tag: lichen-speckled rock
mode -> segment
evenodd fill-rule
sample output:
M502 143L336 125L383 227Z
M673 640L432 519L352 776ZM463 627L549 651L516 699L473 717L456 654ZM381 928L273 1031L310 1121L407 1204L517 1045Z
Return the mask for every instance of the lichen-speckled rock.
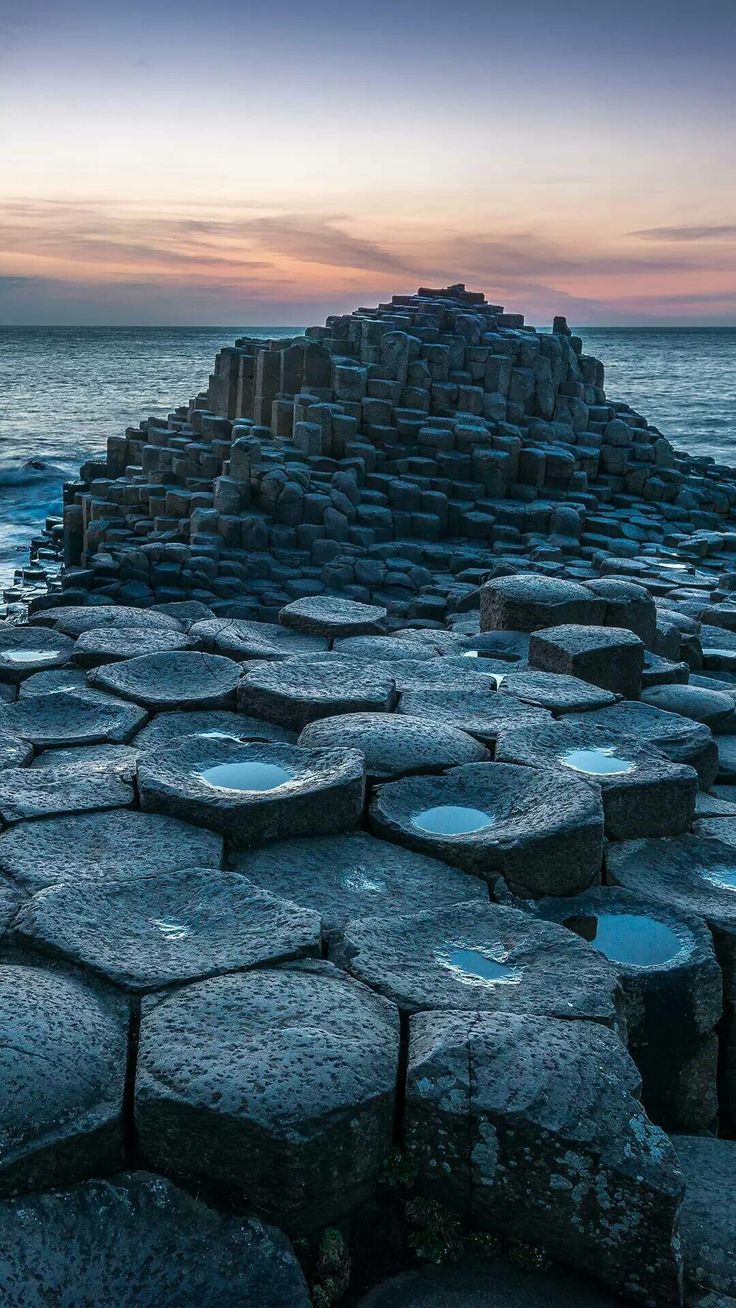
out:
M382 1164L391 1147L399 1042L398 1014L392 1005L324 962L315 961L215 978L180 989L162 1000L152 996L143 1001L136 1089L136 1119L143 1155L157 1168L235 1187L260 1212L292 1232L313 1231L347 1214L372 1194Z
M678 714L666 712L650 704L625 701L619 704L580 715L571 715L568 721L627 735L658 748L674 762L694 767L698 774L703 789L709 789L718 775L718 747L708 727Z
M514 892L529 897L572 894L599 880L603 845L603 812L599 791L576 777L505 763L463 765L437 777L407 777L380 787L370 805L369 822L374 833L462 868L491 882L502 876Z
M186 651L141 656L93 670L88 675L89 684L153 710L182 709L230 708L235 706L235 693L241 674L239 664L220 655Z
M222 860L222 838L216 834L169 817L121 810L111 812L41 820L20 825L0 835L0 870L31 892L59 882L106 882L123 878L157 875L194 866L219 868Z
M710 933L701 918L684 914L658 900L615 887L599 887L569 899L539 900L536 911L546 919L566 926L609 959L617 971L625 997L627 1044L643 1079L642 1100L651 1119L667 1130L707 1131L712 1128L718 1113L716 1082L718 1043L714 1030L722 1014L722 980Z
M86 669L119 662L138 657L190 649L194 643L184 633L165 627L157 628L104 626L85 630L74 643L73 660L76 665Z
M464 763L487 761L490 757L488 750L472 737L456 728L400 714L381 714L353 713L322 719L306 725L299 738L299 746L319 748L348 748L360 750L365 757L366 772L370 779L385 780L416 773L436 773Z
M238 693L238 708L245 713L264 718L291 729L302 730L306 724L319 718L354 712L388 712L394 707L396 696L394 679L383 670L374 671L357 661L326 658L312 661L298 660L275 664L265 662L262 668L251 668L240 682Z
M317 653L327 651L327 641L317 636L304 635L275 624L256 622L239 619L213 619L194 623L188 633L201 649L225 655L239 661L254 659L279 660L288 658L300 653Z
M217 1212L160 1176L141 1172L85 1182L70 1189L0 1203L0 1280L3 1308L49 1308L50 1304L81 1308L200 1308L207 1302L226 1308L311 1308L307 1287L288 1240L279 1231L251 1218Z
M183 737L192 735L207 739L227 738L239 741L269 741L285 743L296 743L298 733L272 723L240 713L214 710L210 711L169 712L158 714L136 734L134 742L136 748L143 750L165 748L180 741Z
M672 1142L685 1178L686 1187L681 1216L681 1228L685 1262L686 1286L691 1302L697 1305L711 1303L704 1295L727 1296L724 1300L715 1298L713 1308L736 1299L736 1262L733 1257L736 1246L736 1141L685 1135L675 1135Z
M0 968L0 1196L65 1184L123 1165L123 1093L126 1069L128 1005L92 984L61 972L7 964Z
M40 671L61 668L70 661L75 644L67 637L47 629L8 625L0 622L0 681L15 684Z
M430 1009L465 1009L545 1014L549 1016L589 1018L613 1026L618 1024L622 996L614 967L572 932L507 906L465 902L401 917L356 919L346 925L340 956L352 974L392 1000L406 1013Z
M640 742L635 737L618 734L594 724L588 727L584 714L573 724L564 719L541 728L502 731L496 744L496 759L579 777L601 790L606 834L610 839L628 839L643 836L677 835L687 830L694 816L698 777L693 768L671 762L661 751Z
M314 910L320 914L326 936L335 943L349 919L377 915L390 917L473 899L488 903L488 890L483 882L441 862L377 839L361 831L331 837L321 837L275 842L260 849L237 854L234 863L235 868L264 889Z
M323 637L329 640L356 635L381 633L388 611L380 606L361 603L342 598L317 596L297 600L287 605L279 614L279 621L286 627L306 634Z
M88 690L71 690L34 695L0 707L0 731L22 738L40 750L56 746L68 746L103 743L126 743L146 720L147 715L143 708Z
M133 788L112 771L93 769L89 771L62 766L41 769L25 767L0 769L0 818L6 827L28 819L128 807L134 804Z
M212 869L191 868L180 872L101 884L60 884L40 891L24 904L14 924L14 936L29 947L52 952L89 967L116 985L135 991L157 990L172 984L256 966L320 954L320 918L316 913L266 893L241 876Z
M523 703L509 695L502 695L490 687L478 690L464 687L460 689L433 689L402 692L396 712L440 724L451 726L475 737L486 745L493 746L501 728L512 726L542 726L552 721L551 714L544 709Z
M594 1023L558 1021L534 1016L427 1012L411 1020L407 1097L407 1143L424 1183L436 1188L439 1199L464 1211L473 1227L498 1231L546 1249L556 1258L593 1275L630 1301L659 1308L677 1308L681 1303L681 1260L676 1221L684 1184L668 1137L648 1121L636 1098L639 1074L615 1036Z
M218 738L185 737L178 746L144 752L139 760L137 776L141 805L145 811L166 813L217 830L239 846L247 846L267 840L312 834L321 835L352 828L360 824L363 810L365 780L363 755L354 749L306 749L284 744L244 743Z
M605 611L605 601L574 581L531 574L520 573L513 576L499 577L486 582L480 589L480 625L483 632L507 629L530 632L564 623L579 623L594 624L602 622Z

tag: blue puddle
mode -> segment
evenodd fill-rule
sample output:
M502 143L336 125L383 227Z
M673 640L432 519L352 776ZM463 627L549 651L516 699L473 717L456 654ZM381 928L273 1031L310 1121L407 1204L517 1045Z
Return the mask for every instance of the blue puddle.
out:
M683 942L674 930L656 919L643 915L624 913L603 914L597 915L579 915L565 920L564 925L589 943L612 962L643 967L664 965L683 951Z
M277 765L254 760L243 760L216 765L201 772L198 777L209 785L216 788L254 792L263 792L273 790L293 779L294 773Z
M521 976L521 970L509 964L491 957L479 949L457 947L452 949L439 961L450 971L460 974L462 980L495 984L519 983Z
M422 811L412 817L413 825L431 834L450 835L470 834L492 826L495 820L491 815L477 808L453 805L438 805Z
M559 757L559 761L564 765L578 772L593 776L619 776L629 774L636 770L636 765L630 760L617 756L613 747L588 748L572 749Z

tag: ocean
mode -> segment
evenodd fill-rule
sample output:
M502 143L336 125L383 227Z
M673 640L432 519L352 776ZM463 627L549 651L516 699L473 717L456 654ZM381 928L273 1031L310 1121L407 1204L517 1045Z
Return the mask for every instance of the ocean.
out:
M217 349L244 334L268 336L297 334L298 327L235 328L0 328L0 588L12 582L14 569L26 561L29 541L48 514L61 512L61 482L77 475L80 463L104 450L106 438L152 414L163 415L205 388ZM631 403L681 448L736 465L736 328L582 328L585 351L601 358L606 366L606 389L610 398Z

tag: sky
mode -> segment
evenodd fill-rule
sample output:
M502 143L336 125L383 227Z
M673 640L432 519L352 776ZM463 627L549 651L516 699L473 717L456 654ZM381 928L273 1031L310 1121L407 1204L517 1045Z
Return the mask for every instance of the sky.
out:
M563 312L574 325L736 324L736 0L615 0L365 0L206 0L0 0L0 324L304 324L425 285L462 281L541 327Z

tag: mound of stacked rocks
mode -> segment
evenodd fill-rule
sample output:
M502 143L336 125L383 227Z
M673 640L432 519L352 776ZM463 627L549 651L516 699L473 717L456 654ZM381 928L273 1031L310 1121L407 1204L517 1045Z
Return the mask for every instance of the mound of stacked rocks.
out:
M66 486L64 515L65 587L140 605L194 599L227 614L270 621L292 599L328 593L386 606L399 616L441 620L464 607L482 574L523 556L543 567L566 561L587 571L602 560L634 561L664 543L697 559L735 546L730 514L736 502L736 480L730 471L676 454L666 439L627 404L606 398L603 367L559 318L550 333L540 333L480 294L458 285L393 297L392 302L335 317L294 339L243 338L219 353L207 392L163 419L154 417L108 441L106 459L84 464L81 482Z
M276 1308L377 1304L492 1302L609 1305L612 1297L650 1308L725 1308L736 1302L729 1201L736 1189L736 579L729 569L728 478L692 466L628 411L626 443L614 440L623 410L605 402L599 373L561 323L546 337L455 286L340 319L296 342L246 343L220 357L208 404L112 448L127 462L139 438L142 461L67 505L67 547L85 554L20 625L0 624L0 1294L4 1308L89 1301L99 1308L200 1304L206 1299ZM359 567L397 561L399 547L413 585L354 580ZM425 1276L416 1260L481 1252L496 1260ZM179 585L196 556L210 560L209 586ZM182 514L151 514L150 498L181 494ZM200 456L211 490L185 487ZM473 500L483 466L499 496ZM297 501L320 521L279 519ZM554 1269L530 1280L518 1258ZM606 449L620 452L620 470L600 467ZM124 573L141 556L162 572ZM353 580L329 578L349 558Z

